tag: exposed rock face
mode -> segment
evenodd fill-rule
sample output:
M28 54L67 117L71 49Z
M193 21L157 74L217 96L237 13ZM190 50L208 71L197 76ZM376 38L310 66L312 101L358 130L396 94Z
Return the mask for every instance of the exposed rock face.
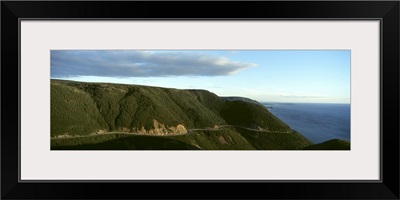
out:
M183 134L187 133L187 130L184 125L180 124L176 125L178 126L167 127L166 125L159 123L155 118L153 121L153 129L146 130L143 126L140 128L131 128L133 129L128 132L136 133L154 135L166 135Z
M185 134L188 132L184 125L180 124L176 126L168 127L154 119L153 122L153 126L154 128L148 130L143 126L139 128L134 128L130 129L125 127L121 127L116 130L108 131L106 129L102 130L97 130L97 131L90 134L88 135L92 135L107 134L111 132L120 132L138 134L159 135L170 135ZM69 136L67 132L66 134L60 135L59 134L58 138L66 137L70 137L70 134Z
M224 144L228 144L227 143L224 137L223 136L219 136L218 139L220 142L220 143Z

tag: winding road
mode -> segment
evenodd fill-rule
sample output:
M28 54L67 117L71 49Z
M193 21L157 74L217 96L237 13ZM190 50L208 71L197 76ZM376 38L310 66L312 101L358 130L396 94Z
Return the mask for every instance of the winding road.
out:
M274 133L292 133L292 131L283 132L277 131L271 131L255 129L250 128L237 125L220 125L222 126L217 126L217 128L213 128L199 129L200 128L190 129L188 130L187 134L191 134L193 130L194 131L218 131L222 128L229 127L239 128L251 131L259 132Z
M53 139L61 139L80 138L91 137L104 135L119 134L129 135L148 136L157 136L155 137L164 136L175 136L192 134L194 130L195 131L220 131L222 127L223 128L230 127L239 128L251 131L259 132L272 133L292 133L293 131L282 132L278 131L271 131L255 129L250 128L237 125L219 125L221 126L216 126L216 128L198 128L188 129L186 133L176 134L155 135L139 133L119 132L112 132L102 133L87 135L82 135L70 136L62 137L50 138Z

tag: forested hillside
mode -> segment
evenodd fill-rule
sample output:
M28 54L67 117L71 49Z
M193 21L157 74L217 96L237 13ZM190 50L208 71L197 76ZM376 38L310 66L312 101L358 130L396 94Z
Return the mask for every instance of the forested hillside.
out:
M51 80L51 127L52 149L61 149L65 148L74 149L141 149L302 149L312 143L269 112L264 106L257 104L240 100L225 99L205 90L183 90L135 85L129 85L105 83L88 83L58 80ZM139 135L129 135L130 133ZM111 135L107 133L116 133Z

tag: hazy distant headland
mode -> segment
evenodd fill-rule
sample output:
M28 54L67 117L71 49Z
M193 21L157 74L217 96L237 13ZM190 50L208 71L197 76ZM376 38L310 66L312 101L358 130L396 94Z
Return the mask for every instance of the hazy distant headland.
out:
M75 150L303 150L350 150L350 143L343 140L333 140L315 144L293 129L269 111L265 106L254 100L244 97L220 97L206 90L184 89L178 89L135 85L104 83L93 83L59 80L51 80L51 150Z

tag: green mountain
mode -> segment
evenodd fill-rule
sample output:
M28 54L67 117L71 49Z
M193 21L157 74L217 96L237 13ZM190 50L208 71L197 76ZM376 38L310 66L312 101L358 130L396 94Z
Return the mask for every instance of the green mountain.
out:
M241 97L233 96L231 97L220 97L222 98L229 101L242 101L250 103L259 104L257 105L262 105L261 103L255 100L249 98Z
M283 149L287 150L294 149L300 149L313 144L300 134L290 129L290 127L269 112L264 106L240 100L225 99L205 90L183 90L135 85L129 85L105 83L89 83L59 80L51 80L51 149L58 149L194 149Z

